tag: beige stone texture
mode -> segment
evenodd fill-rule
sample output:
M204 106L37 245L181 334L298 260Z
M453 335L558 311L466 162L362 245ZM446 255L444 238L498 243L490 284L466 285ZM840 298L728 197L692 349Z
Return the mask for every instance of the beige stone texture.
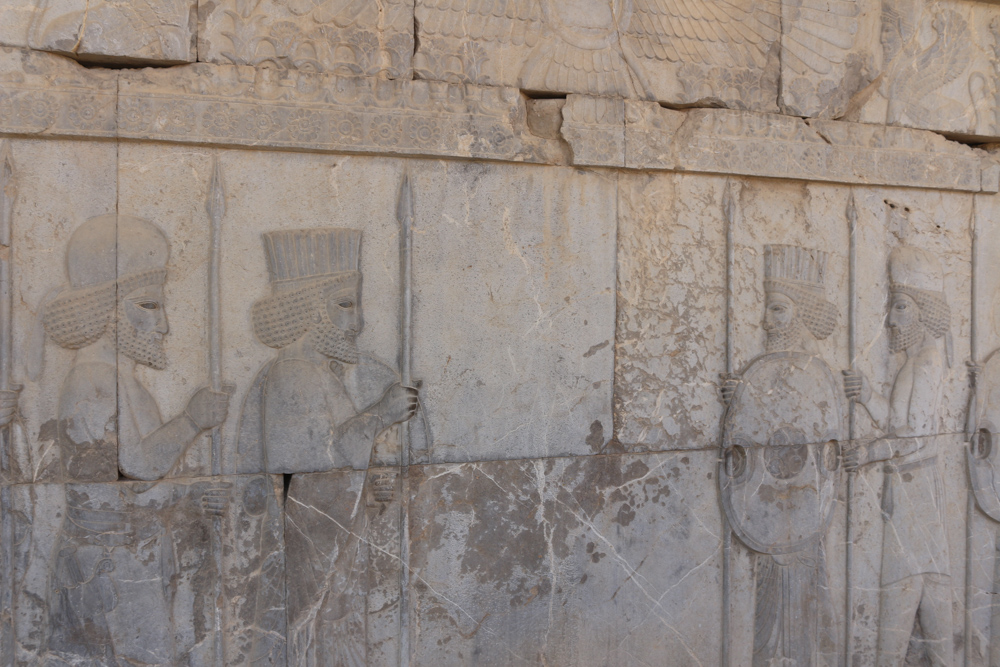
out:
M141 0L125 3L103 0L5 0L0 6L0 16L6 17L5 27L0 35L0 43L59 53L90 62L159 63L194 62L197 58L196 44L197 28L197 0Z
M410 79L413 44L413 8L411 0L388 0L378 3L361 0L221 0L200 3L199 61L327 72L341 75L384 76L391 78Z
M92 137L114 137L116 133L117 76L113 72L88 70L69 60L48 54L12 48L0 47L0 118L5 132L14 134Z
M1000 82L1000 62L997 55L1000 12L994 4L981 2L915 2L881 3L881 31L875 49L877 74L870 85L858 93L848 109L847 118L863 122L929 129L941 132L988 138L1000 136L996 115L998 86Z

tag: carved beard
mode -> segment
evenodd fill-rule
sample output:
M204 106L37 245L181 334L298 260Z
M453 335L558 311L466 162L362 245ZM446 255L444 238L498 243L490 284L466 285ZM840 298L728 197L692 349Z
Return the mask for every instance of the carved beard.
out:
M346 364L357 364L359 359L359 350L355 342L347 337L345 331L334 324L330 320L325 307L320 307L320 323L312 328L308 334L313 345L317 350L326 356Z
M765 346L767 352L773 352L802 349L804 339L804 327L797 318L788 325L779 329L775 328L769 329L765 328L767 335Z
M916 344L922 339L924 332L923 324L919 320L915 320L906 326L902 327L894 326L890 328L889 348L891 352L897 352L904 351Z
M139 363L161 371L167 367L167 359L161 334L154 332L140 332L123 317L119 317L119 321L117 341L117 348L122 354Z

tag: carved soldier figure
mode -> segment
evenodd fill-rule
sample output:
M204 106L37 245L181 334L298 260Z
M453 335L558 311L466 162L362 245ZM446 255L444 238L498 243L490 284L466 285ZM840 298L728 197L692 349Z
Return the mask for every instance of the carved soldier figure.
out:
M835 374L818 355L817 341L831 335L837 320L836 306L826 300L823 287L828 253L793 246L765 245L765 307L762 325L766 333L766 353L750 362L738 380L728 380L722 390L728 406L724 424L725 461L720 479L723 502L732 529L748 547L755 551L755 607L753 667L781 664L811 665L836 663L837 643L832 606L829 598L823 538L830 520L836 496L837 441L843 437L843 413Z
M330 229L278 231L262 235L273 293L253 306L252 319L257 338L280 353L260 370L244 402L238 443L240 472L297 473L329 471L340 468L367 470L372 463L376 437L393 425L411 419L417 407L417 388L402 386L394 369L359 351L355 341L364 326L359 266L361 231L336 228ZM365 665L366 645L364 613L367 576L368 482L332 497L315 489L317 483L332 490L346 478L296 474L291 481L286 502L286 569L298 584L289 590L289 651L304 665ZM320 544L328 535L310 537L307 514L317 504L339 524L326 529L337 533L338 544L329 550L337 555L327 562ZM374 479L375 495L385 494L385 480Z
M185 450L201 433L225 421L229 395L204 388L195 393L181 414L163 423L156 401L135 375L136 363L162 370L167 363L162 340L168 331L163 292L169 248L163 233L149 221L114 213L88 220L75 231L68 244L67 263L70 285L45 303L41 321L49 337L64 348L76 350L75 360L60 389L56 433L65 472L76 484L66 485L66 511L52 561L49 593L50 651L73 664L114 664L115 659L138 664L171 665L182 659L172 630L172 593L183 569L208 567L205 527L174 518L185 507L217 514L227 506L225 489L206 482L187 487L181 484L147 493L156 485L124 484L112 489L82 482L118 481L119 471L134 479L157 480L169 474ZM183 547L192 551L183 564L174 555ZM123 584L132 594L123 600L117 590ZM152 497L166 493L170 500Z
M943 292L943 275L940 263L930 252L905 245L893 251L889 258L890 298L888 321L890 351L905 353L905 361L897 373L888 399L873 392L863 373L844 370L846 396L862 404L885 436L844 453L845 468L852 470L876 462L886 462L881 512L886 523L883 539L878 650L878 665L887 667L903 665L915 619L918 614L927 652L933 665L952 664L952 606L949 556L943 518L943 489L938 460L938 411L946 361L936 341L944 336L947 348L949 332L949 307Z
M82 481L117 481L119 470L130 479L155 480L167 476L186 448L201 434L225 421L229 395L204 388L195 393L182 413L164 423L155 400L134 374L137 363L161 370L167 363L162 341L168 330L163 291L169 248L167 240L155 225L139 218L112 214L89 219L72 234L66 254L70 285L45 305L42 321L48 336L62 347L76 351L74 362L62 385L59 399L58 440L66 473L72 479Z

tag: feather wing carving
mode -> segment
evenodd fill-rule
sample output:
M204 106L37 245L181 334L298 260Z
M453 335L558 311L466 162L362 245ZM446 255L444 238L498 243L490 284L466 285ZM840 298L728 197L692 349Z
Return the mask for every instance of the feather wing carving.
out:
M765 66L770 45L781 36L781 0L634 0L633 14L624 35L634 53L640 57L671 61L695 62L700 64L759 68ZM728 63L720 57L720 53L728 54Z
M419 0L418 7L423 8L421 24L421 31L429 35L465 39L480 40L533 47L537 43L543 24L539 0Z
M852 46L857 28L857 0L800 0L783 4L778 0L634 0L634 12L626 34L635 55L662 60L692 62L708 65L760 68L765 66L770 45L781 38L783 61L800 74L809 70L826 74L832 69L831 64L843 62ZM720 52L728 55L728 63L720 58ZM782 36L783 10L786 27Z
M931 23L938 37L928 48L922 50L914 40L904 49L887 71L889 108L888 115L890 122L896 122L904 112L920 122L927 122L934 112L920 104L926 97L955 80L965 71L972 59L971 47L967 38L967 22L955 12L947 10L936 15Z
M938 39L917 57L914 67L909 70L913 73L909 78L910 99L919 100L957 79L970 63L972 56L966 21L958 14L949 10L934 18L932 25L938 34Z

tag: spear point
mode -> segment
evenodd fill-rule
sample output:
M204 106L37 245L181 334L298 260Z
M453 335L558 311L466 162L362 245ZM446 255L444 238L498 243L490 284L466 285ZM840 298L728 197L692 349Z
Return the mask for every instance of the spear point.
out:
M855 199L853 191L851 191L848 201L846 211L846 215L848 219L852 224L856 224L857 220L857 211Z
M409 178L408 171L404 172L397 206L396 214L398 222L402 223L413 220L413 199L412 186Z
M727 221L731 224L735 217L735 197L734 197L732 181L727 179L722 201L724 213Z
M218 158L214 156L213 161L213 166L206 206L208 214L213 222L221 221L225 214L226 205L225 200L225 191L221 168Z

